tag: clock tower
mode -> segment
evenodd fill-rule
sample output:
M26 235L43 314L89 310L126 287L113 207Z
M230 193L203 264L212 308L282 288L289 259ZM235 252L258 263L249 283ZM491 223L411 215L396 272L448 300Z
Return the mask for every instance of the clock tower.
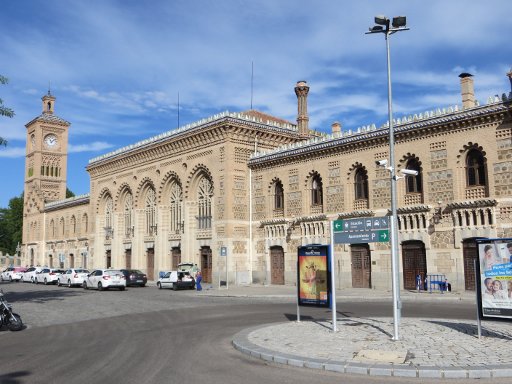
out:
M64 199L66 195L68 130L70 123L55 115L54 111L56 98L48 90L48 94L42 97L42 113L26 125L27 132L26 149L25 176L24 198L25 202L24 211L25 215L32 213L41 212L44 208L44 203Z

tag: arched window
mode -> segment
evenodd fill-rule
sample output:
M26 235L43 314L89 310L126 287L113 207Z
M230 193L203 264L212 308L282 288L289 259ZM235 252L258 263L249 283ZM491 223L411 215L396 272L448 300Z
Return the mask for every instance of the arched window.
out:
M355 178L354 182L355 186L355 199L358 200L367 200L368 198L368 176L366 171L362 168L358 168L355 174Z
M277 180L274 184L274 209L277 210L283 210L284 208L284 191L283 186L281 181Z
M311 201L313 206L321 206L323 203L323 199L322 182L321 177L317 174L312 177L311 186Z
M124 203L124 207L123 211L124 221L125 236L129 237L130 235L133 236L134 229L133 228L133 219L132 221L133 213L133 201L132 194L128 192L125 196Z
M198 190L197 194L198 202L198 229L210 229L212 221L212 206L213 188L211 182L204 176L200 181L198 185Z
M146 230L146 234L151 235L156 235L157 231L156 212L156 197L154 189L150 188L146 194L145 205L145 212Z
M483 154L478 149L473 149L468 152L466 159L466 178L467 186L485 186L486 184L485 162Z
M53 219L52 219L50 223L50 229L52 238L55 238L56 233L55 232L55 223Z
M407 170L416 171L418 175L405 175L406 193L423 193L422 184L422 178L420 165L416 159L412 159L407 162L406 168Z
M61 231L60 232L63 237L65 233L65 223L64 218L61 218L60 221L60 227Z
M182 233L184 224L183 221L183 195L181 186L178 183L174 182L171 187L170 194L170 231L177 234Z
M76 233L76 219L74 215L71 218L71 226L72 234L75 235Z
M82 217L82 235L87 235L88 231L88 218L87 214L84 214Z

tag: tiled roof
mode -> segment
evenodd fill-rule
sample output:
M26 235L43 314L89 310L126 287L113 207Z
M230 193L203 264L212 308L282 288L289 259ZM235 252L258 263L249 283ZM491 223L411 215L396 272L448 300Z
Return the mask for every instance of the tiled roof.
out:
M49 113L42 113L41 115L35 118L27 124L25 125L28 126L37 121L50 123L69 126L71 124L70 123L63 119L53 114Z
M83 194L61 200L49 202L45 204L45 210L50 211L59 209L67 207L85 204L88 204L90 200L90 194Z

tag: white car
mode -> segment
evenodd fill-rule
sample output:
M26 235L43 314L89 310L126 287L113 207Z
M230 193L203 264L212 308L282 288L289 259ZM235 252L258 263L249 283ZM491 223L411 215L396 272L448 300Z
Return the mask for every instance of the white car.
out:
M166 288L172 288L173 290L177 290L181 288L194 289L195 285L195 281L188 271L167 271L159 278L157 282L157 286L159 289Z
M89 270L81 268L72 268L67 270L59 276L57 283L58 286L65 285L69 287L82 285L87 276L90 272Z
M124 275L120 270L106 269L100 269L94 271L87 275L82 284L84 289L95 289L102 290L112 288L117 288L122 291L125 290L126 284L126 279Z
M0 278L3 281L20 281L26 268L22 267L11 267L7 268L1 273Z
M29 282L34 283L34 279L37 272L39 272L44 268L42 267L30 267L23 273L22 278L21 280L24 282Z
M56 284L60 275L65 271L61 269L47 268L43 268L41 271L36 273L34 281L36 284L41 283L46 284L44 285L51 284Z

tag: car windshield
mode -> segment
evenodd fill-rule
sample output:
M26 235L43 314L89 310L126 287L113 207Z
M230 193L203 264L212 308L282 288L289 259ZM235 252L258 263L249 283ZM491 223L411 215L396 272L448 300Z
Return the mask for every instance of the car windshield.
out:
M75 272L78 273L89 273L89 270L83 269L76 269Z

